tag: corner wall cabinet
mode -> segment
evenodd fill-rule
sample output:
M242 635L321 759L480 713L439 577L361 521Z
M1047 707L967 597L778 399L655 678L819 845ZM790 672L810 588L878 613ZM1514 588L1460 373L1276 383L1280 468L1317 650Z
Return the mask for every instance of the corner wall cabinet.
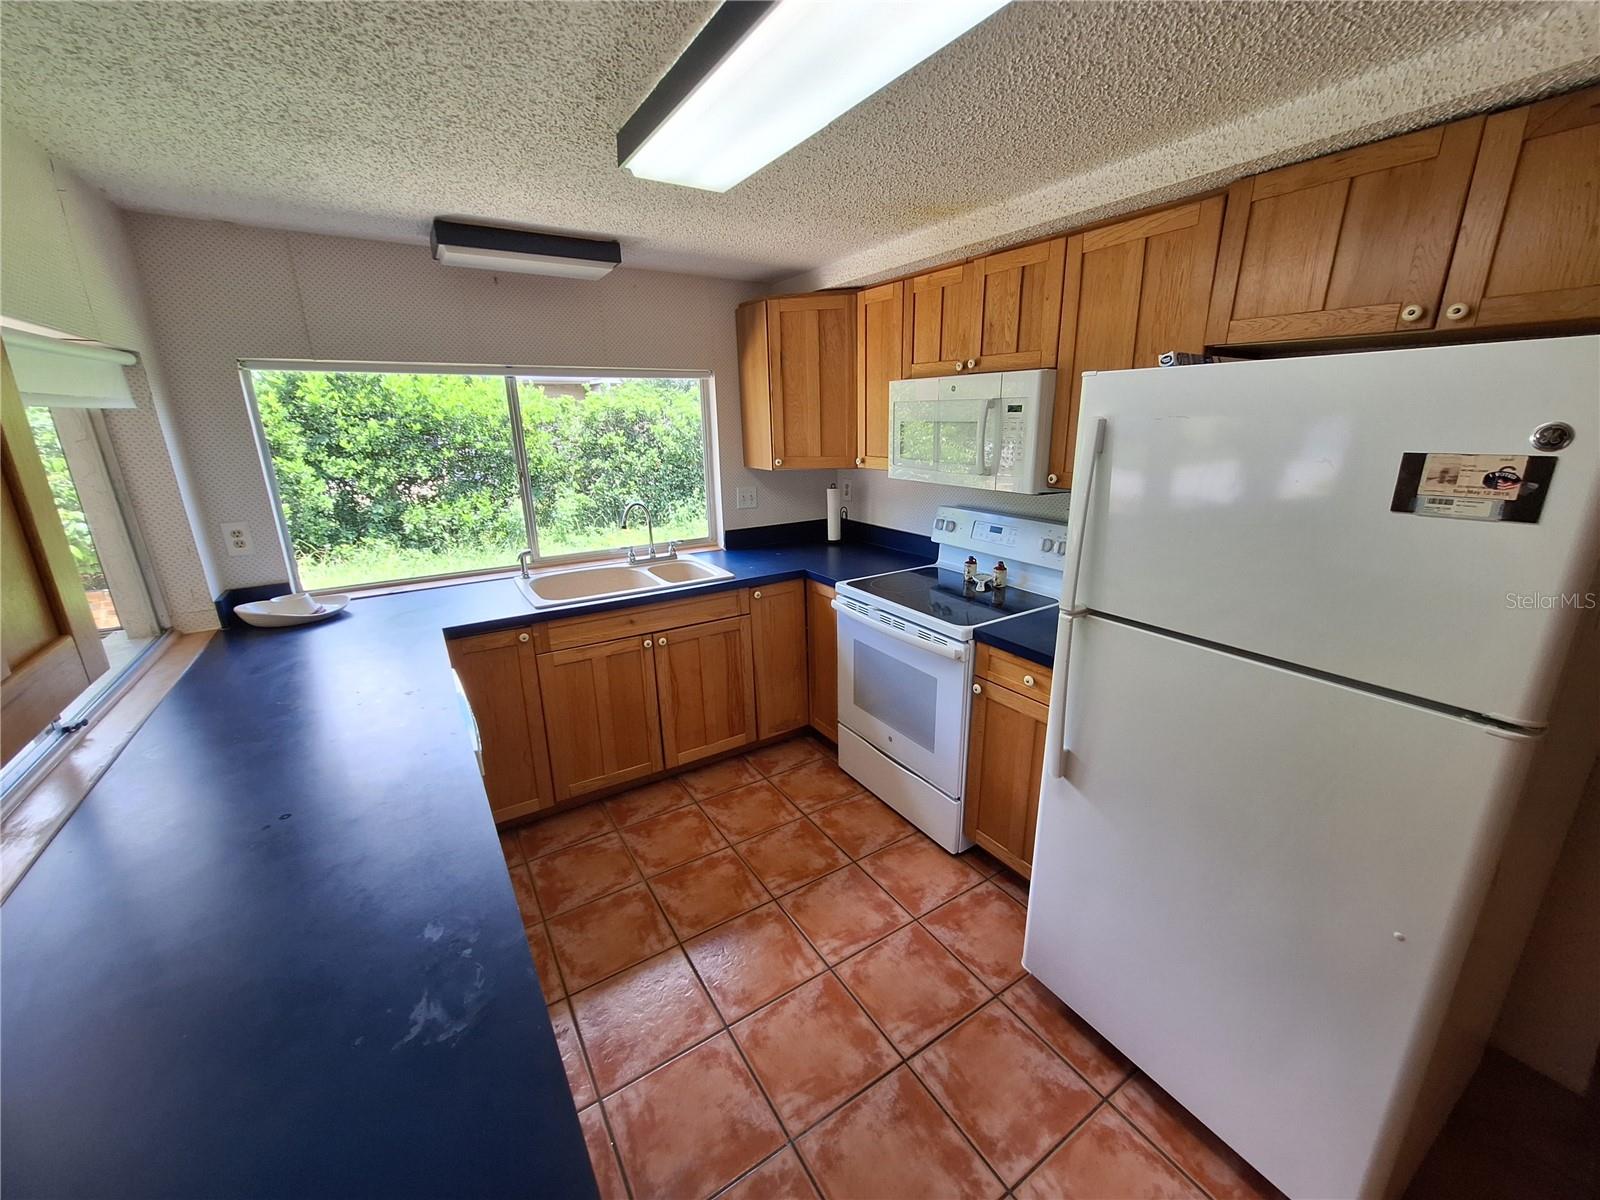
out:
M855 293L826 292L747 302L736 310L744 457L746 466L755 469L821 469L853 466L856 455L857 402L856 397Z
M1059 360L1047 482L1062 489L1070 486L1083 372L1156 366L1163 351L1202 352L1224 201L1219 196L1136 217L1067 238L1059 339Z

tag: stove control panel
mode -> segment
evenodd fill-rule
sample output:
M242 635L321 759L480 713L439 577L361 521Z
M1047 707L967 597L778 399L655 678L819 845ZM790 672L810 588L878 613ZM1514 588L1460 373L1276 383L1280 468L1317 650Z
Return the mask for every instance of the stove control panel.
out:
M1004 560L1010 569L1035 567L1043 574L1042 583L1053 587L1064 565L1067 531L1066 519L1041 519L954 506L939 506L933 524L932 538L940 547L940 563L958 565L970 553L979 558L981 571L990 571L995 560ZM1063 511L1068 501L1064 494L1061 498ZM1015 583L1027 587L1019 577Z

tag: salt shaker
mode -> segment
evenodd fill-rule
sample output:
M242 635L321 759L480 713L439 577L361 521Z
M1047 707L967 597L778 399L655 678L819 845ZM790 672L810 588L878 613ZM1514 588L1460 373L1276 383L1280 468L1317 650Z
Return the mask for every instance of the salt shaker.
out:
M978 567L978 562L974 556L969 555L964 564L964 572L963 576L965 584L970 585L976 582Z
M1004 589L1007 585L1007 569L1006 564L1002 561L997 561L993 571L993 586L997 589Z

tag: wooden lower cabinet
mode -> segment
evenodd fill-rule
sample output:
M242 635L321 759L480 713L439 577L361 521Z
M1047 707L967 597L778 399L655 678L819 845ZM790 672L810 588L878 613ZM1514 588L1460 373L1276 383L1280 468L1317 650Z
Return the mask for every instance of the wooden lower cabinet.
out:
M657 664L653 637L633 637L541 654L536 659L556 799L560 801L628 782L662 770L665 764L658 705Z
M756 738L757 710L754 680L750 617L741 616L662 632L654 638L655 674L664 765L670 769L746 745Z
M809 671L809 710L811 726L832 740L837 741L838 690L836 617L831 605L835 594L832 587L812 581L806 581Z
M1048 707L1046 703L982 678L975 684L969 740L964 817L964 834L1024 877L1031 876L1031 863L1044 755Z
M807 640L807 580L793 580L755 589L751 593L751 628L754 662L757 735L763 739L806 726L810 720L809 671Z
M484 785L496 821L532 814L555 803L536 659L528 632L508 631L452 640L447 643L450 661L472 710L480 742Z

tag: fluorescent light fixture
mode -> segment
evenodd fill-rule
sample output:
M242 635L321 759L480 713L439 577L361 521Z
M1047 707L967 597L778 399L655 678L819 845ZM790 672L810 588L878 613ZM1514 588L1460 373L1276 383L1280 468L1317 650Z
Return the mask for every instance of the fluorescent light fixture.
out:
M620 243L435 219L430 240L435 260L445 265L590 280L601 278L621 263Z
M618 134L618 162L636 176L722 193L803 141L1004 6L1009 0L727 0Z

